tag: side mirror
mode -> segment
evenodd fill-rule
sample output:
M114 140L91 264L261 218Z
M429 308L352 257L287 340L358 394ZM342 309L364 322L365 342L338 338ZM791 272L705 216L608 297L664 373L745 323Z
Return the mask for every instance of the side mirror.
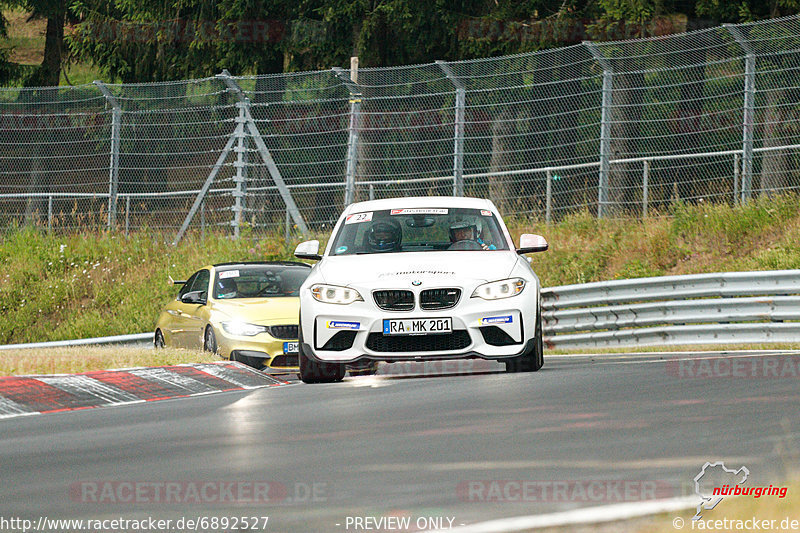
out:
M546 251L549 246L544 237L534 234L522 234L520 238L520 245L516 252L521 255L531 253Z
M294 254L296 258L313 260L317 261L321 259L321 255L319 255L319 240L304 241L297 245Z
M206 295L205 291L191 291L181 296L181 302L188 304L199 304L203 305L206 304Z

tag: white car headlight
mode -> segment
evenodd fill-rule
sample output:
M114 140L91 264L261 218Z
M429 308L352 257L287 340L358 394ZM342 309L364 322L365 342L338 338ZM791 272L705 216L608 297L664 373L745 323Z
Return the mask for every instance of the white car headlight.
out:
M363 301L363 299L357 290L351 288L339 286L322 284L315 284L310 287L312 295L316 300L324 303L345 304L350 304L357 301Z
M229 334L236 336L253 336L262 333L267 332L268 328L265 326L258 325L237 321L230 321L226 322L222 322L223 329Z
M525 280L521 278L511 278L482 284L475 289L471 297L479 297L486 300L493 300L507 298L515 296L522 292L526 284Z

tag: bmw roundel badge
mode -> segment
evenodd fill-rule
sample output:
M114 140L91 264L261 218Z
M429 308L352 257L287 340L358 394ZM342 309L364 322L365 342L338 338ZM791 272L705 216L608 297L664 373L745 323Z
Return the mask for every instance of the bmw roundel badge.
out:
M418 280L414 280L413 282L412 280L412 285L416 287L416 286L420 286L422 283L422 281Z

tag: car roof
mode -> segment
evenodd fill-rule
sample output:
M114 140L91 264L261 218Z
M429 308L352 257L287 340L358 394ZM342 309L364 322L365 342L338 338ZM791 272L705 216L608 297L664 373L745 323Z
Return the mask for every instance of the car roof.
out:
M377 210L406 208L429 207L456 207L480 209L487 209L497 212L495 205L488 199L465 197L443 196L429 196L427 197L408 197L384 199L359 202L351 204L345 211L347 214L352 213Z
M295 266L311 268L311 265L302 262L292 261L267 261L259 262L256 261L252 262L231 262L219 263L211 265L218 270L229 270L236 267L255 266Z

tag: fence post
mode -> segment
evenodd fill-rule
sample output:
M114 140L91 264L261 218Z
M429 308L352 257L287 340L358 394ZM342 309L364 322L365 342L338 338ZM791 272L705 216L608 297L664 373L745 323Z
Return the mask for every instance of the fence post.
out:
M552 174L550 168L546 172L546 224L550 224L552 215Z
M109 187L108 224L108 229L111 230L116 223L116 216L118 189L119 169L120 141L120 134L122 114L119 103L103 82L96 80L93 83L97 86L105 98L108 104L112 106L112 120L110 156Z
M733 167L734 174L734 183L733 204L736 205L739 201L740 174L741 162L741 156L738 154L734 154L734 169Z
M738 26L730 24L723 24L746 54L745 61L744 93L743 104L743 149L741 170L742 174L741 199L742 203L746 203L752 196L753 149L754 141L754 106L755 94L756 56L755 51L742 33Z
M611 138L610 130L611 126L611 113L613 82L613 70L610 64L591 41L582 41L590 53L603 69L601 115L600 150L600 163L598 193L598 218L605 217L609 200L609 172L610 168Z
M465 123L465 112L466 90L461 80L456 76L447 62L438 59L436 63L454 86L456 91L455 96L454 156L453 171L453 196L465 196L463 176Z
M234 205L233 209L234 217L232 223L234 230L234 238L238 239L240 235L240 228L242 220L242 215L245 209L247 180L247 136L242 126L241 130L237 128L235 133L236 139L236 146L233 150L237 153L237 158L234 164L235 171L234 180L235 186L232 191L232 195L234 199ZM237 123L245 124L250 102L248 98L245 98L241 101L236 103L239 113Z
M48 233L50 233L52 229L53 204L53 197L51 193L49 196L48 194L48 218L47 229Z
M360 110L362 99L362 95L359 90L357 84L358 70L358 61L357 57L351 57L351 64L350 77L339 67L334 67L333 71L335 75L347 88L350 93L350 115L348 133L348 146L347 150L345 183L344 204L345 207L354 202L355 198L355 176L357 165L359 137L361 123L360 116Z
M130 207L131 199L130 195L127 195L126 198L125 222L125 234L127 238L129 235L129 223Z
M643 219L648 217L649 182L650 164L650 160L646 159L643 162L643 208L642 215Z

